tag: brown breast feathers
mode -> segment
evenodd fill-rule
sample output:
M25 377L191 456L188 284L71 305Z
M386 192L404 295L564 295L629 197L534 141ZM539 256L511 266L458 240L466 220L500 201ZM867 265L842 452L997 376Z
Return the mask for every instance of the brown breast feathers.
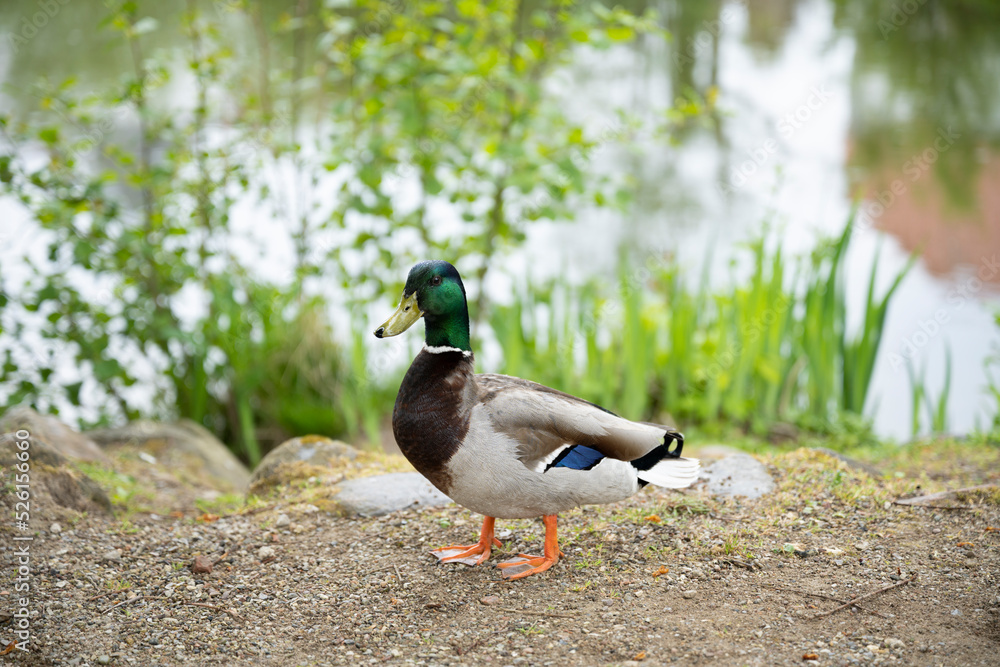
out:
M447 464L462 442L468 430L471 410L476 394L472 357L458 352L430 353L423 349L414 360L404 378L397 397L393 414L393 430L397 443L405 457L442 492L448 494L451 485Z

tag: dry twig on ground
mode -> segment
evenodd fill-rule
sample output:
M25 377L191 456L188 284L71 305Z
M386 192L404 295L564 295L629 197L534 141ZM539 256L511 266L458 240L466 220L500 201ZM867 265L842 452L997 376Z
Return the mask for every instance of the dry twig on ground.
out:
M893 589L906 585L916 580L918 575L915 574L910 577L901 581L861 596L850 602L843 604L835 609L819 613L811 618L816 619L831 615L846 608L853 606L857 603Z

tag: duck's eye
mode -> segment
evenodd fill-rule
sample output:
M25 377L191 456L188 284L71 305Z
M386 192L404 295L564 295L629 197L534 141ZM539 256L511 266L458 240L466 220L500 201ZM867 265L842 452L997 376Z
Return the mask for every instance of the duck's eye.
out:
M430 282L431 286L436 286L441 284L442 280L440 276L433 276Z

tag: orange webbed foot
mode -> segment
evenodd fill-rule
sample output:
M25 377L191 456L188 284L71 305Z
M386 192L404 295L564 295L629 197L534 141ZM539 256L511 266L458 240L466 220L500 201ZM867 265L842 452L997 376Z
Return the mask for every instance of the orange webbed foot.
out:
M546 571L558 562L560 556L565 555L558 549L556 525L557 519L556 515L548 515L542 518L546 529L544 556L536 556L528 554L519 554L516 558L505 561L496 566L502 570L502 578L513 581L519 579Z
M472 566L481 564L490 558L492 546L500 548L504 545L494 537L494 527L495 519L491 517L485 517L479 541L472 545L452 545L433 550L430 553L437 557L442 563L460 563Z
M497 567L502 569L502 577L507 580L515 580L543 572L559 561L558 558L547 558L543 556L530 556L526 554L520 554L518 558L511 559L498 564Z

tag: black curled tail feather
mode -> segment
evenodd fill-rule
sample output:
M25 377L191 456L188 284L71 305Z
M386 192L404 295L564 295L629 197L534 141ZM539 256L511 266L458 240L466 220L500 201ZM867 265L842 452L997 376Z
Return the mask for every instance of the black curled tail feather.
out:
M683 434L677 431L667 431L664 437L664 445L668 446L668 456L672 458L679 458L682 452L684 443L684 438ZM674 449L670 451L669 447L670 443L673 443Z
M652 450L643 456L630 462L637 472L646 471L650 469L665 458L680 458L684 442L684 437L682 433L675 431L667 431L664 437L663 443ZM641 479L639 481L640 488L645 486L648 482Z
M664 437L663 443L641 457L630 462L637 470L642 471L648 470L665 458L679 458L683 449L684 439L683 434L675 431L667 431Z

